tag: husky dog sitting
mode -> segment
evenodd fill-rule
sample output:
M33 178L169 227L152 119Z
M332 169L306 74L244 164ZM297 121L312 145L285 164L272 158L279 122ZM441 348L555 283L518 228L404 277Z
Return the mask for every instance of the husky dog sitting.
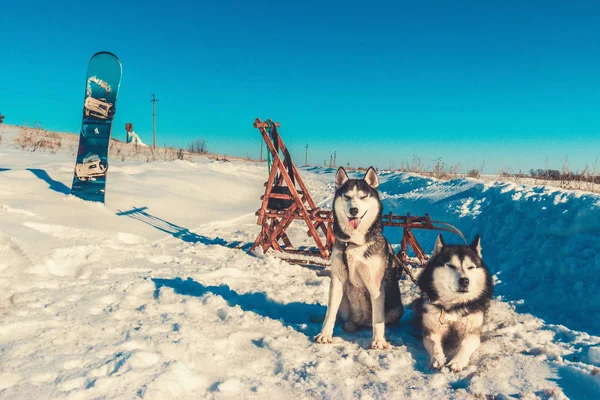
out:
M327 311L321 332L313 339L319 343L331 343L334 326L338 315L344 322L343 329L351 333L362 327L372 326L373 332L371 349L388 349L389 345L385 338L385 324L393 324L399 321L403 313L403 308L398 281L398 269L389 245L382 233L382 207L377 189L378 179L375 170L370 166L363 179L350 179L344 169L340 166L334 179L336 188L333 205L335 242L331 254L331 279Z
M416 309L416 322L422 326L424 346L430 357L430 367L439 369L446 365L453 371L463 370L468 364L471 356L480 344L480 336L485 315L489 307L493 292L493 283L492 278L481 257L481 247L479 234L470 245L446 245L439 234L432 255L418 281L422 294Z

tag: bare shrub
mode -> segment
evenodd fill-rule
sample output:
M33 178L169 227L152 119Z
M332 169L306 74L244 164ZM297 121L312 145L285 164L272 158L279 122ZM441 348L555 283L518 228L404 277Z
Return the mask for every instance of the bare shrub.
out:
M460 170L461 166L460 163L458 163L451 167L450 166L448 173L451 179L455 179L459 177L460 177Z
M571 189L571 186L574 179L573 173L570 170L568 164L568 157L565 156L563 160L563 164L560 175L560 187L563 188Z
M188 151L193 154L198 154L202 155L208 153L208 151L205 139L197 139L194 141L190 142L189 146L188 147Z
M600 184L600 174L599 165L600 157L597 157L595 160L590 172L589 183L589 188L588 190L592 191L595 185L596 184Z
M432 176L437 179L450 179L451 177L446 165L442 159L443 158L436 158L438 159L434 160L434 165L431 171Z
M479 179L481 176L483 169L485 165L485 158L482 162L481 166L478 168L475 167L470 169L466 172L466 176L472 178Z
M413 155L412 162L409 168L409 172L418 173L424 172L423 171L423 165L422 160L421 158L416 156L417 155Z
M508 180L505 178L510 178L511 174L511 167L509 166L507 167L503 167L499 170L497 178L502 181L504 180Z
M481 174L479 170L476 168L470 169L472 170L467 171L466 176L468 177L477 179L480 178Z

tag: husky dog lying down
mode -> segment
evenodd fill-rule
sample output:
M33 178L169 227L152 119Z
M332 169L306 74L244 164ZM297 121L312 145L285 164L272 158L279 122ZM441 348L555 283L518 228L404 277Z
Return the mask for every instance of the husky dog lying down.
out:
M457 371L464 369L468 364L472 353L479 347L481 331L485 315L489 307L493 292L493 283L492 278L481 257L481 248L479 234L470 245L446 245L441 235L439 235L432 255L418 281L422 294L416 309L416 321L422 328L424 345L430 356L430 367L439 369L446 365L452 370Z

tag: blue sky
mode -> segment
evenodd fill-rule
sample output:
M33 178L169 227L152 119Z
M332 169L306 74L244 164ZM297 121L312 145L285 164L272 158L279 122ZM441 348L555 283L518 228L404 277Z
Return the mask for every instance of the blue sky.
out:
M460 163L463 169L485 163L487 172L496 173L500 168L523 169L549 167L560 168L566 155L572 168L578 169L600 157L600 3L596 1L486 1L358 2L216 1L207 2L159 1L51 2L38 0L5 3L0 14L0 111L11 124L39 121L45 128L79 132L87 62L96 51L105 50L118 54L124 66L113 136L124 139L124 122L131 122L144 141L152 142L152 92L161 100L157 105L157 145L185 146L194 138L205 138L210 151L229 154L259 156L260 136L252 126L254 118L271 118L282 123L281 133L299 164L304 160L304 145L309 144L309 163L322 163L336 150L339 164L387 166L420 157L426 166L440 157L448 164Z

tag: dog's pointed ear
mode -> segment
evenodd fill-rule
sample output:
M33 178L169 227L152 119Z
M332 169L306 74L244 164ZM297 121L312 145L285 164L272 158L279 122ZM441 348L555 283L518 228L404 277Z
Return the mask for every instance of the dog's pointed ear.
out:
M482 247L481 246L480 236L481 235L477 234L473 242L471 243L470 248L478 253L478 254L481 258Z
M335 184L336 190L338 189L346 183L349 179L348 175L343 167L339 167L335 177Z
M432 253L432 257L433 257L440 253L443 248L445 245L445 243L443 239L442 234L439 234L436 241L433 252Z
M371 165L367 171L364 178L363 178L367 183L368 185L374 189L377 189L378 185L378 179L377 174L374 168Z

